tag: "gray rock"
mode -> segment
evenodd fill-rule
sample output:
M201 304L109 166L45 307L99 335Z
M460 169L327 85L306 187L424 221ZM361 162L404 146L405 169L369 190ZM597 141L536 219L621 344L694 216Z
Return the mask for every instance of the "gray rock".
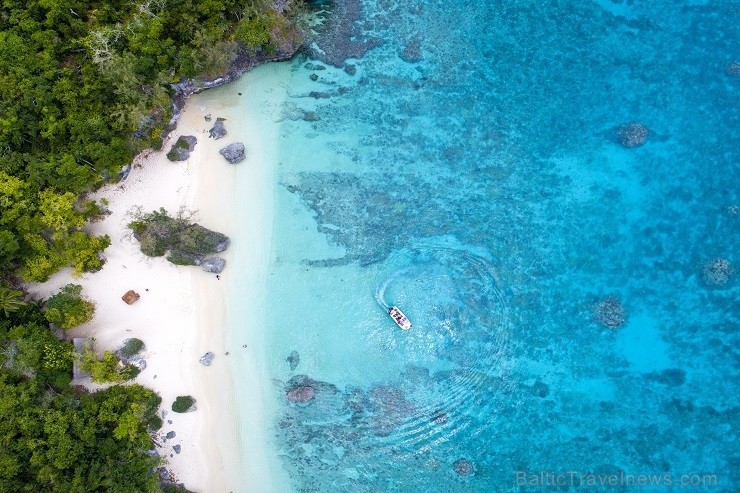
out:
M618 328L624 324L626 320L626 312L619 299L615 297L609 296L601 300L594 305L594 317L597 322L607 327L614 329Z
M173 449L177 455L178 454L181 452L181 445L178 444L173 446Z
M175 431L171 431L167 433L166 436L167 439L171 439L175 437L176 436L176 432Z
M235 164L240 162L245 159L245 148L244 144L240 142L236 142L228 145L220 150L219 153L231 164Z
M226 263L225 259L218 257L212 257L204 260L201 266L202 270L206 272L213 273L218 273L222 272L225 267Z
M300 358L298 352L294 350L291 353L287 359L290 365L290 369L291 371L295 370L298 365L300 361Z
M648 128L644 125L638 122L630 122L618 128L617 133L620 143L627 148L634 148L643 145L646 141L649 134Z
M211 114L208 114L204 116L204 118L206 122L210 122L212 119Z
M173 145L170 151L167 155L167 158L172 161L183 161L188 159L190 154L194 149L197 142L197 137L190 135L180 136L176 142Z
M230 240L231 239L227 238L226 239L218 243L214 248L214 253L218 253L222 252L226 250L230 244Z
M296 388L295 388L286 393L286 396L289 401L295 403L306 403L314 398L315 393L315 389L311 386L301 386Z
M206 352L199 360L199 361L202 365L206 366L210 366L210 365L213 360L215 356L213 352Z
M142 357L138 356L135 356L124 361L128 363L135 366L141 371L143 371L147 366L146 362Z
M399 55L401 59L409 63L415 63L420 61L422 57L421 52L421 41L418 36L414 36L405 46L403 50Z
M224 118L217 118L215 123L209 131L209 137L217 140L223 137L227 134L224 124Z
M305 121L310 122L320 121L320 116L315 112L311 111L306 111L303 115L302 119Z

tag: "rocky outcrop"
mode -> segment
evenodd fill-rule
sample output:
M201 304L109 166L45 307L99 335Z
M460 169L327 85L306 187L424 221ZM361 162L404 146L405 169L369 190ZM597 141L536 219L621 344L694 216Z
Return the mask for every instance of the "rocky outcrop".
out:
M213 126L209 131L209 137L217 140L223 137L227 134L224 123L222 123L226 120L222 118L218 118Z
M297 387L287 392L286 396L289 401L295 403L306 403L314 398L315 394L315 390L312 386L306 385Z
M618 328L624 324L626 320L626 312L619 299L615 297L609 296L599 301L594 305L593 312L595 320L599 323L607 327L614 329Z
M190 154L194 149L197 142L197 137L190 135L180 136L166 155L170 161L184 161L188 159Z
M644 144L648 138L649 132L648 128L644 125L638 122L631 122L621 126L617 130L617 134L620 144L627 148L633 148L638 147Z
M342 68L345 64L346 60L350 58L362 58L365 53L381 44L381 40L366 35L367 30L361 25L362 15L362 4L360 0L346 0L341 2L334 2L331 10L326 14L327 18L315 28L315 32L308 41L308 50L311 57L338 68Z
M218 273L222 272L225 267L226 263L225 259L218 257L213 257L207 259L202 262L201 267L203 271L210 273Z
M244 144L240 142L229 144L229 145L219 150L219 153L231 164L235 164L240 162L245 159L245 148Z
M415 63L420 61L422 57L421 50L421 38L417 35L412 38L405 46L403 50L399 53L399 57L403 60L409 63Z
M225 238L222 242L218 243L214 248L214 253L218 253L222 252L226 250L230 244L230 240L229 238Z
M230 59L226 72L218 77L210 79L188 79L171 85L175 95L173 102L173 114L164 132L163 137L175 128L185 102L190 95L234 81L246 72L261 64L272 61L279 61L291 59L302 45L305 39L305 34L296 27L295 23L289 22L290 26L277 32L272 33L270 45L270 49L266 51L261 49L254 50L237 41L231 48L235 51L235 55ZM277 0L270 6L277 14L282 16L285 12L290 10L294 0Z

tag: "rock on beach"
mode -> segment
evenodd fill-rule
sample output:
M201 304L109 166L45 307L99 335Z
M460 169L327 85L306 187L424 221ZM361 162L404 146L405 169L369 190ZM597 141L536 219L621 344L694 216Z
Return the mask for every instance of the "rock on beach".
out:
M226 263L225 259L218 257L213 257L207 259L202 262L201 267L203 271L210 273L218 273L222 272L225 267Z
M209 131L209 137L217 140L223 137L227 134L224 123L225 120L222 118L218 118L213 126Z
M244 144L240 142L236 142L228 145L220 150L219 153L231 164L235 164L240 162L245 159L245 148Z

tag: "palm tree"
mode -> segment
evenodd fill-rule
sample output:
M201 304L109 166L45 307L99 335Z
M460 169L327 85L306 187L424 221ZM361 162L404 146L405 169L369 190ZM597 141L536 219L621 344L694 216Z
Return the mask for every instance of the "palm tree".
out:
M7 318L11 313L26 305L22 298L23 298L23 292L4 287L0 287L0 309Z

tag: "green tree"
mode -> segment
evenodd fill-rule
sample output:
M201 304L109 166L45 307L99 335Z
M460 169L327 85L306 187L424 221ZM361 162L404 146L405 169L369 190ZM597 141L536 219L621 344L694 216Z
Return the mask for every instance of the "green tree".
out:
M8 317L10 313L19 309L26 304L23 300L23 292L0 286L0 308L6 317Z
M68 284L61 289L60 292L50 298L46 303L46 309L45 314L48 321L64 329L68 329L74 327L91 320L94 314L94 304L82 298L81 294L82 288L80 285Z

